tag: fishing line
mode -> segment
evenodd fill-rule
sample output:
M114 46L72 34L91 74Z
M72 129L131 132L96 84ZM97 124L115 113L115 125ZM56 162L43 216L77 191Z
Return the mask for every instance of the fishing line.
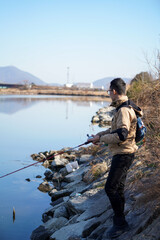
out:
M84 145L86 145L90 143L91 142L86 141L88 142L83 143L79 145L69 149L70 150L64 151L66 150L58 152L57 154L53 154L53 155L47 158L45 158L42 160L36 162L32 164L26 166L22 168L18 169L14 171L1 176L0 175L0 179L8 176L15 173L27 168L28 168L37 164L43 162L52 158L58 155L60 155L69 151L71 151L75 149Z

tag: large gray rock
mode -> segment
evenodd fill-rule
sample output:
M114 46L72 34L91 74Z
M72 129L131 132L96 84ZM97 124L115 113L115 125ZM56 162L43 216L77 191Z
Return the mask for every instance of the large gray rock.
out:
M59 167L63 167L70 162L65 158L61 158L61 157L62 156L58 155L54 157L56 158L52 161L51 166L52 168Z
M33 240L48 240L51 235L56 231L63 227L68 221L67 219L63 217L58 217L60 218L53 218L48 221L45 223L41 225L32 232L30 239Z
M106 211L98 217L95 218L97 222L100 222L100 225L93 231L92 232L90 235L88 240L93 239L97 239L101 236L103 236L103 235L106 230L107 229L112 226L112 222L113 210L111 209L109 209Z
M48 240L50 235L53 233L48 231L50 230L45 230L47 229L43 226L39 226L39 227L35 229L32 233L30 237L31 240Z
M94 189L90 189L92 190L87 191L81 195L69 200L67 203L69 209L70 208L75 214L82 213L92 206L93 207L95 208L95 205L102 196L104 196L104 190ZM106 201L107 203L107 200Z
M62 240L66 240L71 237L74 236L80 237L82 236L84 231L87 232L87 225L88 225L88 228L91 229L91 225L89 225L88 224L94 220L92 218L91 220L79 222L80 223L71 224L67 226L62 227L61 229L55 232L51 235L50 239Z
M51 233L53 233L58 230L64 226L65 226L65 225L68 221L69 220L63 217L58 217L60 218L53 218L42 225L45 229Z
M69 183L63 187L65 188L63 189L70 189L68 190L72 191L72 196L73 196L77 193L81 193L87 191L89 187L87 184L82 181L81 181L77 179L78 180L70 183Z
M77 181L78 180L82 180L82 176L89 170L89 166L84 166L80 168L69 174L65 176L64 181L69 182Z
M109 114L108 115L106 114L100 114L99 117L100 122L103 122L108 123L112 121L112 118L113 116Z
M114 111L115 109L115 108L111 106L108 106L106 107L101 108L96 112L99 116L99 114L106 113L106 114L109 113L109 114ZM112 114L113 114L114 113L112 113Z
M104 124L111 123L115 109L116 108L110 107L106 107L104 108L98 109L100 110L95 113L98 115L93 116L91 122L94 123Z
M68 173L66 167L62 167L64 168L61 168L59 172L62 176L63 177L67 175Z
M96 194L96 198L94 200L94 204L92 204L78 217L77 221L80 221L88 219L95 217L97 217L104 213L104 212L108 210L108 207L110 207L110 204L108 199L105 193L104 191L104 193L101 197L101 194Z
M65 190L62 190L52 193L52 190L49 194L51 197L52 202L62 197L69 196L72 192L72 191L68 189L63 189Z
M79 163L82 164L82 163L91 162L89 161L93 160L94 157L92 155L88 154L85 154L81 155L81 156L79 160Z
M54 218L65 217L65 218L69 218L69 215L67 210L65 206L66 205L63 205L61 206L55 210L54 214Z
M160 238L160 217L159 217L153 221L151 225L148 225L146 229L131 239L135 240L148 239L150 239L159 240Z
M51 207L48 208L48 210L47 208L43 214L44 215L51 217L50 216L53 218L55 210L62 206L66 206L65 203L64 201L63 203L63 197L62 200L60 203L58 203L55 205Z
M89 236L101 223L100 221L95 218L91 219L91 220L85 227L83 231L82 236L85 238Z
M115 108L111 106L106 106L108 107L101 108L96 112L98 115L101 114L105 114L112 115L113 116L115 109Z
M82 240L82 238L75 235L72 235L72 236L67 239L69 240Z

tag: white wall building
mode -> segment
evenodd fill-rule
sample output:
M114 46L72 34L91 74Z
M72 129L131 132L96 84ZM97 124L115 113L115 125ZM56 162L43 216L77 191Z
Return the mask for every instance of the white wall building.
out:
M93 83L77 83L74 85L78 88L93 88Z
M70 88L74 85L70 83L68 83L64 85L65 87Z

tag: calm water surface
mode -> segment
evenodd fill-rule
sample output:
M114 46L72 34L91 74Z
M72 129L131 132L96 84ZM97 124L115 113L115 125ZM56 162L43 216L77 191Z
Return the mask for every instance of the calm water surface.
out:
M59 150L64 147L73 147L85 141L87 133L94 134L99 131L98 126L91 125L91 118L100 107L107 106L109 102L79 101L74 97L69 100L69 99L63 97L43 96L0 96L0 151L0 176L30 164L34 163L30 156L33 153L37 153L41 151L52 150ZM43 176L45 169L39 164L9 176L0 179L1 190L0 199L0 240L29 240L32 231L41 224L41 217L44 210L50 206L50 198L47 194L40 192L37 188L42 181L42 179L37 179L36 176L39 175ZM14 223L12 216L13 206L16 211L16 217ZM27 182L25 178L30 178L32 182Z

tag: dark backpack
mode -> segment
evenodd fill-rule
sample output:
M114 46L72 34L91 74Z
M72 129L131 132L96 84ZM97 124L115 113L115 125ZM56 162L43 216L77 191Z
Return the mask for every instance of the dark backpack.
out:
M132 106L132 107L135 112L137 119L136 135L135 139L136 143L137 143L144 139L145 135L147 131L146 127L143 122L141 118L140 116L139 118L139 116L135 110L135 109L137 106L130 100L127 101L123 103L117 108L116 107L117 112L121 107L129 107L129 105Z

